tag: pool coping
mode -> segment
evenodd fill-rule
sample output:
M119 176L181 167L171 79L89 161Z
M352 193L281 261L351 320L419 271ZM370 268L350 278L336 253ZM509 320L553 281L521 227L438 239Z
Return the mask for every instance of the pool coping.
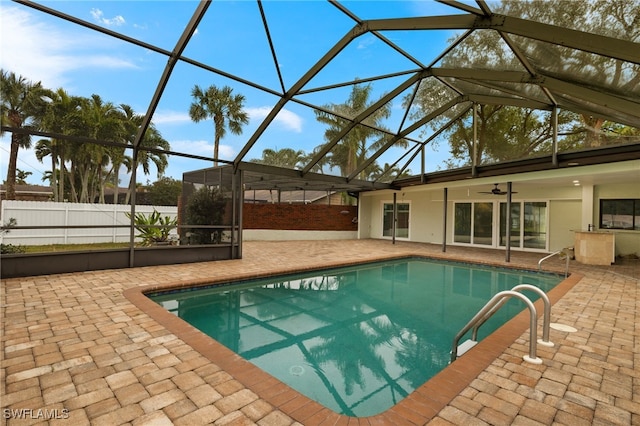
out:
M470 350L385 412L367 417L352 417L336 413L302 394L259 368L150 299L147 293L205 286L212 286L253 279L318 270L318 266L308 267L284 268L264 274L249 273L236 275L232 280L225 278L187 281L134 287L124 290L123 295L135 306L258 396L295 420L306 425L343 422L362 419L371 424L423 424L432 419L529 328L529 315L526 310L517 315ZM434 260L442 260L490 266L501 268L533 271L529 269L488 262L471 262L450 258L442 259L437 256L411 255L404 254L369 259L365 262L336 262L321 269L356 265L411 257ZM573 273L547 293L552 306L582 279L584 275ZM538 300L535 305L538 312L542 312L542 301Z

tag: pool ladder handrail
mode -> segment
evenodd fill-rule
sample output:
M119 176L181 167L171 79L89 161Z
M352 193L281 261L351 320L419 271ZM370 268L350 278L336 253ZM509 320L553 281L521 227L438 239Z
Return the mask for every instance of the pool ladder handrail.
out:
M525 361L536 364L541 364L542 360L537 357L537 344L552 347L555 345L549 340L550 326L550 315L551 307L549 299L545 292L535 286L528 284L521 284L512 288L512 290L500 292L493 296L463 328L458 333L453 340L451 354L451 363L457 359L459 342L463 335L473 328L471 342L477 343L477 334L480 327L512 297L516 297L523 301L530 311L530 346L528 355L522 356ZM538 293L544 304L543 319L543 339L537 340L537 312L533 303L528 297L521 293L522 290L529 290Z
M568 275L569 264L570 258L569 252L570 248L564 248L564 249L554 252L544 257L538 261L538 271L541 271L542 267L542 262L552 257L561 253L565 253L566 257L565 276L566 279Z

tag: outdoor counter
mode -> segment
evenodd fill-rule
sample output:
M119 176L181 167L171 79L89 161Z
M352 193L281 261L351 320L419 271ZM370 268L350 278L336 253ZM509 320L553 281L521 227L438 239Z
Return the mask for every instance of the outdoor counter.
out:
M574 247L575 253L575 259L580 263L592 265L609 265L615 262L615 234L610 232L596 231L575 231L575 243Z

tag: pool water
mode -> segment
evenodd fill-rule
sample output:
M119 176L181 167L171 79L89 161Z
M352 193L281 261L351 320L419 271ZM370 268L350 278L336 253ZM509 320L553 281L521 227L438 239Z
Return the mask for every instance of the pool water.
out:
M558 275L511 270L459 263L434 261L420 258L409 258L237 283L148 295L153 300L262 369L303 394L338 413L359 417L371 416L389 409L448 365L452 341L456 334L494 294L523 283L532 284L547 292L563 279ZM483 338L525 308L521 301L512 299L480 329L479 338ZM536 293L524 291L531 300L537 299Z

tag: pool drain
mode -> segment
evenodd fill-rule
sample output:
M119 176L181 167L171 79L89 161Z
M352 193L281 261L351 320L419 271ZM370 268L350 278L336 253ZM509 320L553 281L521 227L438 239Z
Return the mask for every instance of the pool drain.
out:
M294 376L299 376L303 375L305 371L303 367L299 365L295 365L291 367L290 366L289 373Z

